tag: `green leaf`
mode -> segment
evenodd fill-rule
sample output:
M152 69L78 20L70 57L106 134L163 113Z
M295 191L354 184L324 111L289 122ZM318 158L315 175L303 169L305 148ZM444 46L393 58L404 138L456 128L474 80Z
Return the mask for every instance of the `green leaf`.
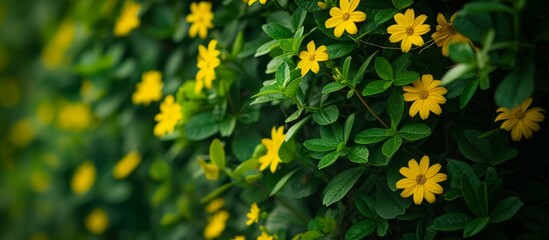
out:
M400 215L404 214L406 210L412 202L408 200L401 197L399 193L391 191L387 188L387 184L383 184L379 183L377 187L375 206L375 211L381 218L386 219L393 219Z
M234 185L232 184L234 183L230 182L220 186L211 192L207 195L203 197L200 201L201 204L205 204L205 203L209 202L214 199L220 195L225 191Z
M488 216L488 205L487 186L486 182L482 182L479 186L477 190L477 197L479 204L480 211L483 217L484 216Z
M461 153L467 158L472 161L480 163L486 163L484 164L490 163L491 157L490 148L490 144L486 138L479 138L480 132L473 130L465 130L461 136L458 142L458 147Z
M476 13L495 12L503 12L514 13L513 9L501 3L497 2L472 2L467 4L463 7L463 11L469 13Z
M307 149L318 152L323 152L335 150L339 144L339 142L334 139L318 138L316 139L311 139L304 142L303 144Z
M334 151L326 154L321 158L318 164L318 169L321 169L329 166L335 162L340 156L340 152L338 151Z
M284 141L281 145L279 149L278 154L280 158L283 163L288 163L292 161L298 157L297 154L297 145L294 139L292 139L288 141Z
M396 94L392 94L389 98L387 104L387 112L390 117L391 121L391 126L395 129L397 128L399 124L403 114L404 108L404 102L403 97L401 94L397 93Z
M397 86L405 86L410 84L414 82L415 81L420 79L420 75L416 72L409 71L405 71L395 76L394 85Z
M297 32L299 31L298 29L302 28L304 22L307 14L307 11L300 7L297 7L294 11L292 15L291 23L293 28ZM300 35L295 35L294 38L298 38L302 36ZM302 30L300 31L302 32L304 31Z
M385 142L382 147L382 152L385 156L390 157L399 149L402 143L402 138L399 136L397 135L392 137Z
M366 163L368 162L369 152L368 148L364 146L356 145L351 147L347 156L350 161L356 163L363 164L361 163Z
M233 132L235 128L237 120L237 118L232 116L225 119L219 124L220 132L221 136L224 137L230 136Z
M486 226L489 222L490 218L488 217L480 217L468 223L465 227L463 233L463 237L466 238L475 235L485 228Z
M350 67L350 63L352 58L353 57L349 56L345 58L342 69L342 76L345 81L348 79L348 75Z
M449 57L454 61L458 63L469 63L474 64L476 61L474 53L472 48L469 43L465 43L455 42L449 45Z
M226 162L225 155L225 151L223 145L223 144L220 140L216 138L211 142L209 150L210 160L222 171L225 167L225 160Z
M409 141L416 141L420 139L424 138L430 135L431 133L431 129L426 124L418 123L411 123L404 126L400 129L398 134L403 138Z
M304 240L313 240L320 239L325 235L320 232L316 231L308 231L304 233L297 239Z
M279 86L284 86L287 81L288 83L291 79L290 71L289 66L287 62L284 62L280 64L277 69L275 75L276 84Z
M290 99L294 99L299 89L299 88L302 78L296 78L292 80L291 81L285 88L285 93L286 97Z
M353 86L358 83L358 82L363 76L366 70L370 63L373 58L379 51L376 51L368 57L360 67L354 76L351 82L350 82Z
M518 197L509 197L501 201L493 208L491 213L490 216L490 222L492 223L496 223L505 221L513 217L520 209L524 204Z
M370 144L380 142L394 135L394 134L390 129L380 128L371 128L362 131L358 133L354 140L356 143L363 144Z
M449 179L451 179L451 187L454 188L461 188L461 183L463 175L464 176L470 179L472 186L477 187L480 183L479 179L478 178L473 171L473 169L466 163L462 161L455 160L449 159L447 165L448 171L450 175Z
M206 112L193 116L185 126L185 136L190 140L196 141L205 139L215 134L219 131L219 125L215 119L212 112Z
M446 213L434 219L430 227L431 229L439 231L454 231L464 229L466 225L472 221L471 217L463 213Z
M346 144L348 141L348 139L352 130L353 125L355 117L355 113L354 113L350 115L345 122L343 133L343 142Z
M335 105L331 105L329 106L321 109L313 114L313 117L314 121L320 125L327 125L333 123L338 119L339 115L339 110L337 106Z
M254 55L254 57L258 57L269 53L270 52L274 49L280 46L278 41L276 40L272 40L270 41L265 43L259 47L257 49Z
M373 197L374 196L357 194L354 200L356 207L361 214L367 218L373 219L377 217L377 215L375 212L375 202L373 198Z
M473 97L477 89L479 81L476 79L472 79L463 90L461 95L460 98L460 109L463 109Z
M326 94L338 91L346 87L346 86L338 82L332 82L324 86L321 92L321 93Z
M477 216L482 216L482 213L480 205L481 203L478 199L476 193L478 189L478 187L473 187L468 177L461 176L461 180L462 194L466 203L466 204L471 211L472 212Z
M262 28L265 33L272 38L275 39L292 38L293 34L290 30L283 26L277 23L268 23L263 25L262 24Z
M153 180L160 181L167 179L168 179L171 173L171 169L169 165L169 164L162 160L158 159L154 160L156 161L153 161L149 168L149 175Z
M495 95L495 101L498 106L505 107L509 109L513 108L517 106L522 103L525 99L532 95L534 88L534 76L535 64L531 61L520 61L518 66L514 68L512 72L507 75L499 85L496 90Z
M357 48L357 45L353 43L349 44L350 43L335 43L337 44L328 45L327 48L328 54L330 59L335 59L347 56Z
M457 31L468 37L473 41L478 42L482 42L485 36L493 26L491 18L489 14L476 14L470 13L472 14L467 13L459 12L456 17L454 21L454 25Z
M441 80L441 85L445 85L449 84L455 80L460 78L475 68L475 65L463 63L459 63L453 67L448 71L445 73Z
M321 11L324 10L317 6L317 1L303 0L296 0L297 5L302 8L308 12L312 12Z
M368 96L384 92L385 91L390 87L392 82L391 81L379 80L376 80L369 82L364 89L362 93L363 96Z
M366 219L352 225L347 231L345 235L345 240L358 240L366 238L366 237L374 232L377 227L377 222L373 219Z
M243 161L249 159L253 153L256 146L261 140L261 136L256 130L248 129L244 131L238 131L234 136L231 143L231 148L234 155L238 160Z
M163 202L168 198L170 194L172 189L171 186L168 181L168 183L161 184L154 192L151 201L152 206L155 207L162 203Z
M389 80L393 80L393 69L391 65L385 58L381 57L376 57L375 60L375 70L378 75L381 79L389 81Z
M288 181L299 169L295 169L287 174L279 180L273 188L269 195L270 196L272 196L276 194L281 188L285 186L285 185Z
M379 25L389 20L393 19L394 15L399 12L398 11L397 9L381 9L375 14L374 19L374 24ZM410 1L411 3L411 0Z
M389 162L391 158L384 155L379 147L373 147L375 148L371 148L371 150L368 163L373 166L386 166Z
M280 39L278 40L280 48L285 52L292 52L293 50L294 38L287 38L283 39Z
M325 194L322 201L325 206L328 206L342 199L347 193L355 184L357 182L364 172L364 169L360 167L349 169L342 172L337 175L329 182L324 191Z
M309 115L298 122L288 129L288 130L285 136L285 141L288 141L293 138L293 137L301 127L303 127L311 117L311 115Z
M392 0L392 2L395 8L399 10L401 10L409 6L413 3L413 0Z

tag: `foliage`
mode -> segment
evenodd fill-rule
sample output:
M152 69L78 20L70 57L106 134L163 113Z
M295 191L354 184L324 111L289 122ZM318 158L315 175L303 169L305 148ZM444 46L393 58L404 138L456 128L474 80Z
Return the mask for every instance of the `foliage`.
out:
M546 177L549 135L543 116L548 108L549 45L548 4L545 0L480 0L476 1L400 0L283 0L163 1L97 0L36 2L0 2L0 146L0 239L78 239L93 236L103 239L231 239L240 236L250 239L433 239L437 238L548 239L549 187ZM446 179L430 179L438 172ZM429 189L440 185L444 191Z

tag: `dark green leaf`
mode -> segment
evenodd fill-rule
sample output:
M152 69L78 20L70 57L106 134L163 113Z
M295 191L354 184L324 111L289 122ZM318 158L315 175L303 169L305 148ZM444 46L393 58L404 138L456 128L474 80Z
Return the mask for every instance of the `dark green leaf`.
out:
M293 137L297 132L311 117L311 115L309 115L298 122L288 129L288 130L285 136L285 141L288 141L293 138Z
M151 164L149 168L149 176L154 180L159 181L167 179L170 175L171 171L169 164L162 160L158 159L155 159Z
M391 65L385 58L381 57L376 57L375 60L375 70L378 75L381 79L389 81L389 80L393 80L393 69Z
M327 46L328 54L330 59L335 59L346 56L356 49L357 45L356 44L342 43L337 43L335 44L329 45Z
M362 93L363 96L368 96L384 92L385 91L390 87L392 82L391 81L379 80L376 80L369 82L364 89Z
M293 28L297 32L299 28L301 28L306 17L307 13L303 8L299 7L297 7L294 11L292 15L291 23ZM302 36L294 36L294 38L298 38Z
M275 39L292 38L293 34L290 30L283 26L277 23L267 23L262 26L263 31L272 38Z
M462 175L468 178L469 178L471 182L474 187L479 186L480 182L478 178L473 171L473 169L466 163L462 161L449 159L447 165L450 176L449 179L451 179L451 187L454 188L461 188Z
M318 168L321 169L329 166L335 162L339 157L340 156L340 152L336 151L334 151L326 154L321 158L318 164Z
M281 188L285 186L285 185L288 181L299 169L295 169L287 174L279 180L273 188L269 195L270 196L272 196L278 192Z
M472 212L477 216L482 216L482 213L480 205L481 203L478 199L476 193L478 189L478 185L477 187L473 187L468 177L467 178L465 174L461 176L461 180L462 194L466 203L466 204L471 211Z
M413 0L392 0L392 2L395 8L399 10L401 10L409 6L413 3Z
M334 139L318 138L316 139L311 139L304 142L303 144L307 149L318 152L322 152L335 150L339 144L339 142Z
M293 50L294 38L287 38L283 39L280 39L278 40L280 48L285 52L292 52Z
M377 227L376 221L372 219L366 219L352 225L347 231L345 235L345 240L358 240L363 239L374 232Z
M375 211L380 217L384 219L393 219L400 215L404 214L406 210L410 205L411 201L403 198L396 192L391 191L387 188L386 184L378 184L377 186L376 199L375 204L376 202Z
M352 162L361 164L362 163L366 163L368 162L369 152L368 148L367 148L364 146L356 145L351 147L347 156L350 161Z
M501 201L493 208L491 213L490 216L490 222L492 223L496 223L505 221L509 219L515 215L520 209L524 204L518 197L510 197Z
M395 76L394 85L397 86L404 86L408 85L413 82L420 79L420 77L418 73L416 72L409 71L405 71Z
M488 217L480 217L468 223L465 227L463 233L463 237L466 238L475 235L485 228L486 226L489 222L490 218Z
M514 13L513 9L501 3L497 2L472 2L467 4L463 6L463 11L467 13L476 13L495 12L505 12Z
M472 79L463 90L463 91L460 97L460 109L463 109L473 97L477 89L478 85L478 81L477 79L473 79L473 81Z
M358 167L356 168L348 169L340 173L331 180L326 187L324 191L325 194L322 201L324 205L328 206L342 199L353 186L357 182L364 172L364 168Z
M387 112L389 115L391 119L391 126L395 129L397 128L399 124L403 114L404 108L404 102L402 94L392 94L389 98L387 104Z
M313 117L314 121L320 125L327 125L333 123L338 119L339 115L339 110L337 106L335 105L331 105L329 106L321 109L313 114Z
M457 31L468 37L473 41L478 42L482 42L487 32L493 27L491 18L489 14L473 14L463 13L459 12L454 21L454 25Z
M373 58L379 51L376 51L367 58L358 70L352 80L351 83L353 86L358 83L358 82L363 76L366 70L366 69Z
M269 53L270 52L274 49L280 46L277 40L272 40L268 42L267 42L259 47L258 47L254 56L254 57L258 57Z
M297 154L297 145L294 139L291 139L291 140L283 142L280 147L278 153L278 154L280 158L283 163L288 163L292 161L298 157Z
M469 43L462 43L456 42L449 45L449 55L452 60L458 63L475 63L476 61L474 53L472 48Z
M219 126L220 128L220 133L222 137L230 136L233 132L236 126L237 118L235 117L228 117L221 122Z
M382 152L385 156L390 157L399 149L402 143L402 138L399 136L397 135L390 138L383 144L382 148Z
M524 63L520 63L512 72L507 75L499 85L496 90L495 95L495 100L497 105L503 107L510 109L515 107L522 103L525 99L532 95L534 88L534 76L535 64L529 60Z
M193 116L185 126L185 134L188 139L195 141L202 140L215 134L219 131L219 125L213 116L212 112L206 112Z
M340 83L336 82L332 82L324 86L321 92L324 94L326 94L338 91L346 87L346 86Z
M317 6L317 1L303 0L296 0L297 5L302 8L308 12L312 12L324 10Z
M354 122L355 117L355 113L354 113L350 115L345 122L344 128L343 131L343 142L346 144L348 141L348 139L352 130L352 129Z
M362 131L358 133L354 140L356 143L363 144L370 144L380 142L394 135L392 131L390 129L380 128L371 128Z
M472 221L471 217L463 213L446 213L434 219L430 227L435 230L440 231L454 231L464 229L467 224Z
M403 138L409 141L415 141L426 137L430 135L431 133L431 129L427 125L420 123L411 123L404 126L400 129L398 134Z
M463 63L459 63L453 67L445 73L441 80L441 85L445 85L449 84L455 80L460 78L468 73L475 68L475 65Z
M399 12L398 11L397 9L381 9L375 14L374 19L374 23L378 25L388 21L388 20L393 19L394 15ZM411 0L410 1L411 3Z
M349 56L345 58L342 69L342 75L343 79L347 80L348 79L348 75L350 67L350 63L352 58L353 57Z

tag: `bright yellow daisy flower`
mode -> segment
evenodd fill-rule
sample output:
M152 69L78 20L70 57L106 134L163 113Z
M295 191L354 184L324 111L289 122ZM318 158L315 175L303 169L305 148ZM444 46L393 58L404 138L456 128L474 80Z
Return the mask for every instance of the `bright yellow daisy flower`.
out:
M130 0L125 2L120 15L118 19L115 26L114 31L115 36L126 36L132 31L140 25L140 20L138 15L141 8L141 5Z
M159 101L162 97L162 90L163 86L162 77L162 73L158 71L147 71L142 74L141 81L136 84L136 89L132 96L132 103L137 105L138 104L148 105L154 101Z
M404 86L403 89L405 92L403 95L405 101L409 102L413 102L410 108L409 113L410 116L413 117L419 112L421 119L426 120L428 117L430 112L440 115L442 112L440 105L446 103L446 99L442 96L447 93L447 89L443 87L439 87L441 81L437 80L433 80L433 76L430 74L426 74L422 76L421 80L417 80L413 82L413 86Z
M251 206L250 208L250 212L246 215L248 219L246 223L246 225L250 225L254 223L258 223L259 219L260 212L260 208L258 207L257 203L254 202Z
M314 41L310 41L307 45L307 51L302 51L299 55L300 61L297 66L297 67L301 69L301 76L305 76L308 71L310 70L315 73L318 73L320 69L318 62L321 61L325 61L329 59L329 58L326 46L322 45L316 49Z
M456 14L453 14L449 22L447 22L443 14L439 13L438 12L437 19L438 24L436 28L436 32L432 34L432 38L434 39L437 46L442 48L442 53L444 56L448 56L448 48L451 43L468 43L471 41L466 37L464 36L456 30L453 24Z
M199 53L197 59L197 66L199 69L196 75L195 93L199 93L204 87L204 86L208 89L212 88L212 83L216 78L215 68L217 68L220 64L220 59L217 57L220 55L220 51L216 50L217 40L216 39L210 41L207 48L202 45L199 45Z
M357 34L358 30L355 22L362 22L366 20L366 13L359 11L355 11L359 4L361 0L340 0L339 7L332 7L329 13L331 17L325 23L325 28L334 28L334 34L337 38L341 37L344 31L348 32L350 34Z
M407 9L405 13L406 14L398 13L393 17L397 24L392 25L387 28L387 32L390 34L389 41L393 43L401 42L401 48L403 52L408 52L411 48L412 44L418 46L424 46L424 41L421 36L421 35L425 34L430 31L430 26L426 24L423 24L427 18L427 16L422 14L415 19L415 14L413 9Z
M260 141L267 149L266 155L259 157L259 163L261 163L260 167L260 171L265 170L270 165L270 170L273 174L276 171L277 167L281 160L278 154L280 147L285 140L285 135L283 134L284 126L280 126L277 130L274 126L271 132L271 139L265 138Z
M430 203L435 203L435 194L443 194L443 188L438 183L447 180L447 174L439 173L441 166L439 163L429 166L429 157L425 155L422 158L419 165L415 159L411 159L408 163L408 167L403 167L398 171L405 177L396 183L396 189L404 189L400 195L404 198L411 197L409 196L413 195L414 204L418 205L422 203L423 199Z
M229 217L229 213L227 211L223 210L216 213L208 219L208 222L205 229L204 228L203 234L205 239L213 239L219 237L225 229L226 227L226 223Z
M173 95L168 95L165 99L160 105L160 113L156 114L154 118L157 123L154 128L154 135L159 137L163 136L167 133L172 133L175 129L175 127L183 117L181 107L174 99Z
M186 17L186 21L191 24L189 31L189 35L192 39L198 34L201 39L205 39L207 37L208 29L212 29L214 26L212 21L215 15L211 12L212 4L209 2L203 1L198 3L192 2L190 7L191 13Z
M496 117L495 121L506 120L502 123L501 128L507 131L511 131L511 137L513 141L520 141L523 137L526 139L532 138L533 132L541 130L539 123L544 121L544 109L537 107L532 108L528 109L534 99L528 98L520 104L510 110L507 108L501 107L496 110L501 113Z

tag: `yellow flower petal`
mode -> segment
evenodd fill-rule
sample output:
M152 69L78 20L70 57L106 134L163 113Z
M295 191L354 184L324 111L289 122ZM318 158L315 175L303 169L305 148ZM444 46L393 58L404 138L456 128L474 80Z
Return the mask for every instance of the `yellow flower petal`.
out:
M425 157L424 155L420 161L419 166L419 174L425 175L427 172L429 168L429 160L430 160L428 156L426 154Z
M362 12L358 11L357 11L350 13L350 17L349 20L355 22L362 22L366 20L366 14Z
M413 197L414 202L416 205L420 205L422 203L424 196L424 187L422 186L418 186L415 191Z

